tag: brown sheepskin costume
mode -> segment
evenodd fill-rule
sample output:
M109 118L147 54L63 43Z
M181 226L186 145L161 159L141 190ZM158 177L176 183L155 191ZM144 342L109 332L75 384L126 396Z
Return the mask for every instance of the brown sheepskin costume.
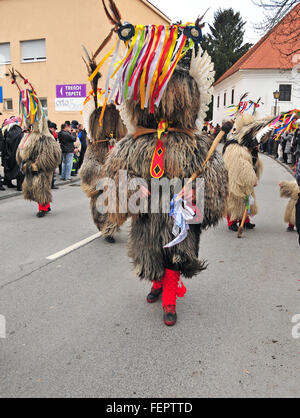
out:
M250 207L250 216L255 216L258 212L256 197L254 190L260 179L263 171L263 165L258 153L258 142L255 137L258 132L266 125L266 120L258 121L251 115L243 114L238 117L226 143L223 150L223 159L228 172L229 184L229 193L226 206L226 215L228 215L231 221L237 221L242 219L245 211L245 204L247 196L251 195L254 199L254 203Z
M23 193L25 200L33 201L45 206L52 201L51 185L53 174L61 162L61 150L60 146L49 132L46 119L43 115L42 106L38 99L38 120L34 125L31 132L25 134L18 148L16 157L18 163L22 168L25 175L25 179L23 185Z
M285 210L284 221L290 225L295 225L296 223L296 205L298 201L299 197L300 190L298 185L296 181L284 181L280 183L280 197L290 199Z
M191 136L186 133L173 131L168 133L165 145L166 151L164 159L165 163L165 170L163 178L173 179L177 177L182 180L190 178L202 165L208 152L211 141L208 136L197 131L196 122L200 105L200 93L197 84L188 71L177 67L165 91L159 106L152 115L147 109L141 110L140 97L137 101L131 100L127 101L125 107L122 111L122 117L129 128L130 134L120 141L108 156L102 172L102 177L109 177L119 184L119 170L128 170L128 181L135 178L141 178L147 181L149 191L151 192L151 183L150 167L157 140L157 133L146 133L134 138L133 131L142 128L157 129L157 121L162 120L173 121L172 128L187 129L195 134ZM216 152L207 165L203 176L205 181L205 204L203 224L191 225L186 240L171 248L167 249L162 248L172 240L173 219L167 214L156 214L152 213L142 214L125 214L113 213L109 215L110 222L122 225L127 216L131 216L132 220L129 242L129 254L132 259L138 276L142 279L153 281L160 281L163 277L166 269L181 272L185 277L190 278L196 275L205 268L205 262L198 260L200 235L203 229L216 225L224 213L227 194L227 174L221 157Z
M102 126L99 125L99 120L102 110L102 106L94 110L89 119L89 141L83 164L79 172L82 183L82 189L90 199L91 214L94 222L99 231L101 231L104 237L111 236L118 230L118 226L106 221L106 217L100 214L97 208L97 200L100 193L96 190L98 181L101 177L101 168L104 163L109 152L109 148L126 135L127 131L120 117L119 112L114 104L110 104L105 111Z

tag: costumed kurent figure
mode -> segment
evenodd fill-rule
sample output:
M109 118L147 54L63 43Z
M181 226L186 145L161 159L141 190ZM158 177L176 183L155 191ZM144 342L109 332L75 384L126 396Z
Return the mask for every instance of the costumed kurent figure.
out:
M59 145L49 132L46 118L43 111L42 106L33 87L19 72L15 73L14 70L10 70L12 81L18 88L20 92L20 107L22 111L22 118L27 128L32 127L30 132L25 134L18 148L17 155L17 161L25 175L25 179L23 185L23 195L26 200L38 202L39 208L38 217L44 217L47 213L51 211L50 204L52 200L51 186L52 182L53 174L61 161L61 150ZM25 86L30 85L25 90L21 90L17 80L18 77L24 81Z
M296 181L284 181L279 184L280 188L280 197L290 199L287 205L284 217L284 221L288 224L287 232L293 232L296 224L296 207L299 197L300 190L298 185Z
M293 233L295 226L299 229L297 226L297 207L299 213L299 184L295 181L284 181L279 184L280 188L280 196L283 198L288 198L290 199L287 206L285 211L284 220L288 225L287 231ZM296 130L299 125L300 119L300 109L294 109L284 113L282 113L271 121L264 129L261 133L260 136L264 135L268 130L274 130L275 140L277 140L285 133L290 133Z
M201 177L204 181L204 199L201 223L187 224L196 215L192 204L182 207L182 197L187 198L188 192L179 194L172 199L172 218L169 213L161 213L162 201L164 193L156 195L160 208L159 212L151 211L135 213L129 202L134 193L129 191L125 198L129 203L128 211L124 213L121 209L121 199L117 200L119 205L116 211L109 211L108 216L112 223L122 225L129 215L132 219L129 243L129 254L132 259L138 276L152 282L152 289L147 298L149 303L157 301L161 293L165 324L172 327L176 322L176 296L183 297L186 290L180 279L181 275L190 279L206 268L205 262L198 260L199 244L201 231L217 223L223 217L227 192L227 173L221 157L215 152L205 161L209 151L211 141L208 136L200 133L211 96L211 90L214 74L210 57L198 47L198 56L194 51L190 71L180 68L177 64L186 52L201 40L201 28L199 19L194 25L142 26L123 25L114 3L110 1L112 13L110 17L120 38L127 41L125 54L116 71L113 57L108 78L116 77L111 89L111 93L106 95L107 102L114 100L122 106L121 115L130 133L117 144L108 156L101 175L114 181L119 193L125 188L122 177L122 169L127 171L126 182L142 185L138 195L145 205L149 201L143 196L155 194L153 185L161 179L168 181L179 179L181 190L184 179ZM173 194L168 190L167 197L169 204Z
M257 120L253 114L244 112L247 106L257 106L259 102L245 102L241 101L247 96L245 94L240 102L233 128L223 149L223 159L228 172L229 184L229 193L226 205L226 211L228 226L229 230L236 232L239 230L238 223L247 229L255 229L255 224L250 223L250 217L255 216L258 212L257 202L254 190L260 180L263 170L263 165L258 152L259 141L257 137L271 119Z
M102 113L102 107L99 103L105 91L98 88L98 82L102 74L98 73L91 82L92 86L92 90L85 101L83 111L84 126L87 132L88 141L88 145L83 164L80 170L79 175L82 181L82 189L90 199L91 214L95 224L107 242L111 243L115 242L113 235L119 229L118 225L111 224L104 215L98 212L97 205L97 200L100 193L97 189L97 184L100 178L101 168L105 161L108 153L113 147L117 141L124 137L127 131L121 120L119 112L114 104L111 104L106 107L103 117L102 125L99 124L99 119ZM91 57L84 47L88 61L84 60L88 70L89 76L93 73L97 66L95 62L97 55Z

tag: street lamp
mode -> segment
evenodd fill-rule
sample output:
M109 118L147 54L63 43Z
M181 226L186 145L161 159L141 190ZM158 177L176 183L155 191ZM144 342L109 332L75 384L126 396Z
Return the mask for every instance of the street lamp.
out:
M273 91L273 95L275 100L275 107L274 114L276 117L277 113L277 108L278 100L280 96L280 93L277 89L274 93Z

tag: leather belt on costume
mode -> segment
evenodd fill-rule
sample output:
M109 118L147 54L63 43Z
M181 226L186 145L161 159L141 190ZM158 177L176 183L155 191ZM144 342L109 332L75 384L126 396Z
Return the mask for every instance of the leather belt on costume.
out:
M158 140L154 152L150 169L150 173L152 178L159 179L163 176L164 172L164 156L166 151L165 146L166 139L169 132L173 132L182 133L189 136L193 140L195 140L195 133L192 129L179 128L173 127L175 128L169 127L168 121L160 121L157 129L150 129L142 127L138 127L137 131L133 135L133 139L136 139L142 136L150 134L157 134ZM165 139L163 142L161 139L162 134Z

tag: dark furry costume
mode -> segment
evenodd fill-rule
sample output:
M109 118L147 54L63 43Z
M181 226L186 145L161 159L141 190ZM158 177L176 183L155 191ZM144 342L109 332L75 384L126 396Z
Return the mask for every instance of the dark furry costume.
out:
M17 163L22 166L22 169L25 175L25 179L23 185L23 193L25 200L34 201L43 206L48 205L52 200L51 186L53 174L56 169L61 162L61 151L60 146L49 132L46 119L43 116L41 103L39 101L38 106L38 122L34 124L32 132L25 134L18 148L17 155Z
M23 130L17 123L13 123L3 128L4 139L2 153L1 157L2 161L2 165L4 169L4 176L7 186L13 179L17 179L18 188L20 189L23 181L24 176L21 171L19 166L16 160L16 155L18 147L23 137Z
M212 94L212 87L214 75L213 65L208 54L203 52L199 44L202 38L201 17L193 24L163 26L122 24L120 13L114 1L109 0L109 6L102 0L105 12L113 27L99 49L100 52L117 31L119 39L115 45L106 81L105 104L115 101L120 107L121 116L128 130L128 135L120 141L108 155L101 174L106 186L102 184L103 195L98 198L104 206L103 213L108 210L107 217L111 224L121 226L129 216L132 220L129 242L129 253L139 277L152 281L152 289L146 300L150 303L156 302L161 293L165 324L172 327L176 322L176 298L184 296L186 290L180 279L180 275L190 278L205 269L205 262L198 260L200 237L202 230L218 223L224 212L227 193L227 174L221 157L209 147L211 141L207 135L200 133ZM204 183L203 219L197 224L190 224L198 216L191 190L183 189L184 200L180 191L174 188L174 180L184 186L184 181L190 179L190 184L200 176ZM181 69L178 65L186 53L193 48L190 70ZM168 192L157 190L162 184L157 179L169 180ZM121 62L119 61L120 41L127 41ZM114 186L117 190L117 208L112 197ZM169 214L163 203L166 198L172 209ZM147 197L150 193L151 204L147 206ZM152 207L153 197L159 208ZM111 92L107 90L111 82ZM106 61L107 55L99 65ZM128 205L125 209L124 200ZM186 206L181 206L185 200ZM92 74L96 73L99 67Z
M224 214L227 191L227 174L221 157L216 152L209 162L204 173L205 185L205 205L204 220L202 225L191 225L187 240L169 250L162 247L172 240L173 221L168 214L144 214L134 215L110 214L109 218L112 223L122 225L128 215L132 217L132 223L129 244L129 254L133 261L138 277L152 281L159 281L163 278L166 268L179 271L186 277L191 278L204 269L204 262L198 260L200 234L203 229L217 224ZM165 171L164 177L171 179L177 177L183 180L190 177L203 163L208 152L210 140L208 136L196 132L196 122L200 105L200 93L194 79L190 76L188 71L178 68L173 75L162 98L161 102L154 115L150 114L147 109L141 110L140 101L131 100L126 104L125 117L134 127L157 128L157 120L165 119L174 121L173 128L194 130L194 139L184 133L174 132L169 132L166 140ZM131 134L120 141L109 155L103 169L102 176L114 179L117 185L119 181L119 170L128 170L129 179L140 177L146 180L151 191L150 183L151 179L149 169L157 140L157 134L146 134L135 139Z
M100 214L97 209L97 200L99 196L97 189L97 184L101 176L101 168L106 159L110 149L115 143L126 135L126 129L122 122L118 111L112 103L106 108L102 126L99 125L99 118L102 111L102 106L94 110L89 120L89 129L90 141L85 155L84 162L80 170L79 175L82 181L82 187L85 193L90 199L91 214L94 222L97 227L102 233L104 237L110 237L118 230L118 226L110 224L110 222L106 222L106 217Z

